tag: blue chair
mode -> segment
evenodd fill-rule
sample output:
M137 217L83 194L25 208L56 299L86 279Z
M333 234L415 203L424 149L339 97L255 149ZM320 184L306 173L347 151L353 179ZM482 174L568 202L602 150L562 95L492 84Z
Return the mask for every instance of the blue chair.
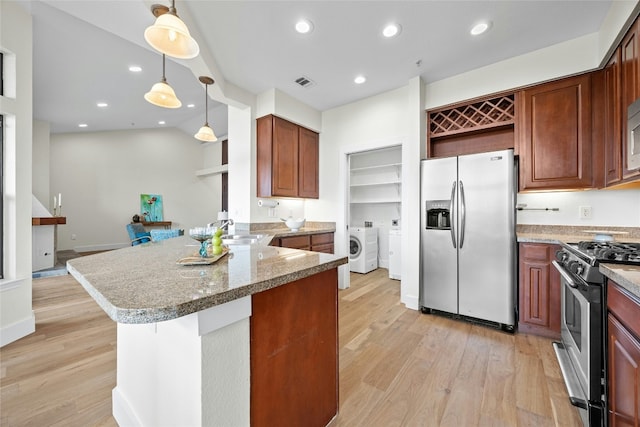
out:
M184 230L180 229L154 229L150 231L151 237L154 242L163 240L184 235Z
M133 246L138 245L143 243L147 243L153 241L150 233L146 231L143 225L139 223L131 223L126 225L127 232L128 232L132 247Z

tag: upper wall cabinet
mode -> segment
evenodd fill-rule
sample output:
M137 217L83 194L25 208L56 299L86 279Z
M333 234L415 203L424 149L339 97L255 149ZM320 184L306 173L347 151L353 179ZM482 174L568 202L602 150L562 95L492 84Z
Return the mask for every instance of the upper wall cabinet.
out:
M257 119L257 197L282 197L319 198L319 134L275 116L269 115Z
M620 66L621 60L620 49L618 48L604 69L604 108L603 127L604 149L604 171L605 185L608 186L618 184L622 178L622 143L621 88Z
M592 158L591 75L586 74L536 86L522 91L521 95L519 148L520 160L520 190L570 189L593 188Z
M623 39L620 45L620 52L621 60L620 69L621 73L620 78L621 89L622 109L621 113L622 117L622 180L627 181L638 179L640 176L640 169L630 170L627 167L627 140L628 136L627 121L627 116L628 106L640 97L640 18L638 18L629 30Z

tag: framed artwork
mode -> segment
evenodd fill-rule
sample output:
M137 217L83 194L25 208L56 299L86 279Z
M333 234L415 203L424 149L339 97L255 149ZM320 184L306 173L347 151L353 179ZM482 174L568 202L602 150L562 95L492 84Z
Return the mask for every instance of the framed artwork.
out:
M149 194L141 194L140 197L141 221L148 222L163 221L163 204L161 195Z

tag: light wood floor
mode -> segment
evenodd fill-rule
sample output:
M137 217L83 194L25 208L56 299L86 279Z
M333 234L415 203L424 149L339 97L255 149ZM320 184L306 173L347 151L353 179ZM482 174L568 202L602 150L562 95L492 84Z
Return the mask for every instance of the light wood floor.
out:
M399 282L388 279L386 270L380 269L367 275L351 274L351 288L339 292L340 364L340 415L330 426L580 426L576 410L570 405L549 340L521 334L512 335L485 327L408 310L399 302ZM72 277L67 275L33 280L33 305L36 315L36 333L0 349L0 426L116 426L111 414L111 391L115 384L116 352L116 326Z

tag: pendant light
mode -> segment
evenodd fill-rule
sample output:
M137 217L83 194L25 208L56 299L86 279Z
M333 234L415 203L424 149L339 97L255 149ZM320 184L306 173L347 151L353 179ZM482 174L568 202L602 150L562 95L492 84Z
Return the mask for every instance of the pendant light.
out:
M199 48L198 44L191 36L187 27L183 21L178 17L175 6L175 0L172 0L171 7L155 4L151 7L151 11L157 19L153 25L146 28L144 35L145 40L155 49L164 54L181 59L190 59L196 57L199 53Z
M165 75L165 54L162 55L163 65L162 80L159 82L153 85L152 89L143 96L149 102L154 105L166 108L177 108L181 107L182 103L176 96L174 91L168 83L167 83Z
M214 80L210 77L204 76L200 76L199 79L205 86L205 123L194 136L198 140L206 142L214 142L218 140L208 123L208 85L213 84Z

